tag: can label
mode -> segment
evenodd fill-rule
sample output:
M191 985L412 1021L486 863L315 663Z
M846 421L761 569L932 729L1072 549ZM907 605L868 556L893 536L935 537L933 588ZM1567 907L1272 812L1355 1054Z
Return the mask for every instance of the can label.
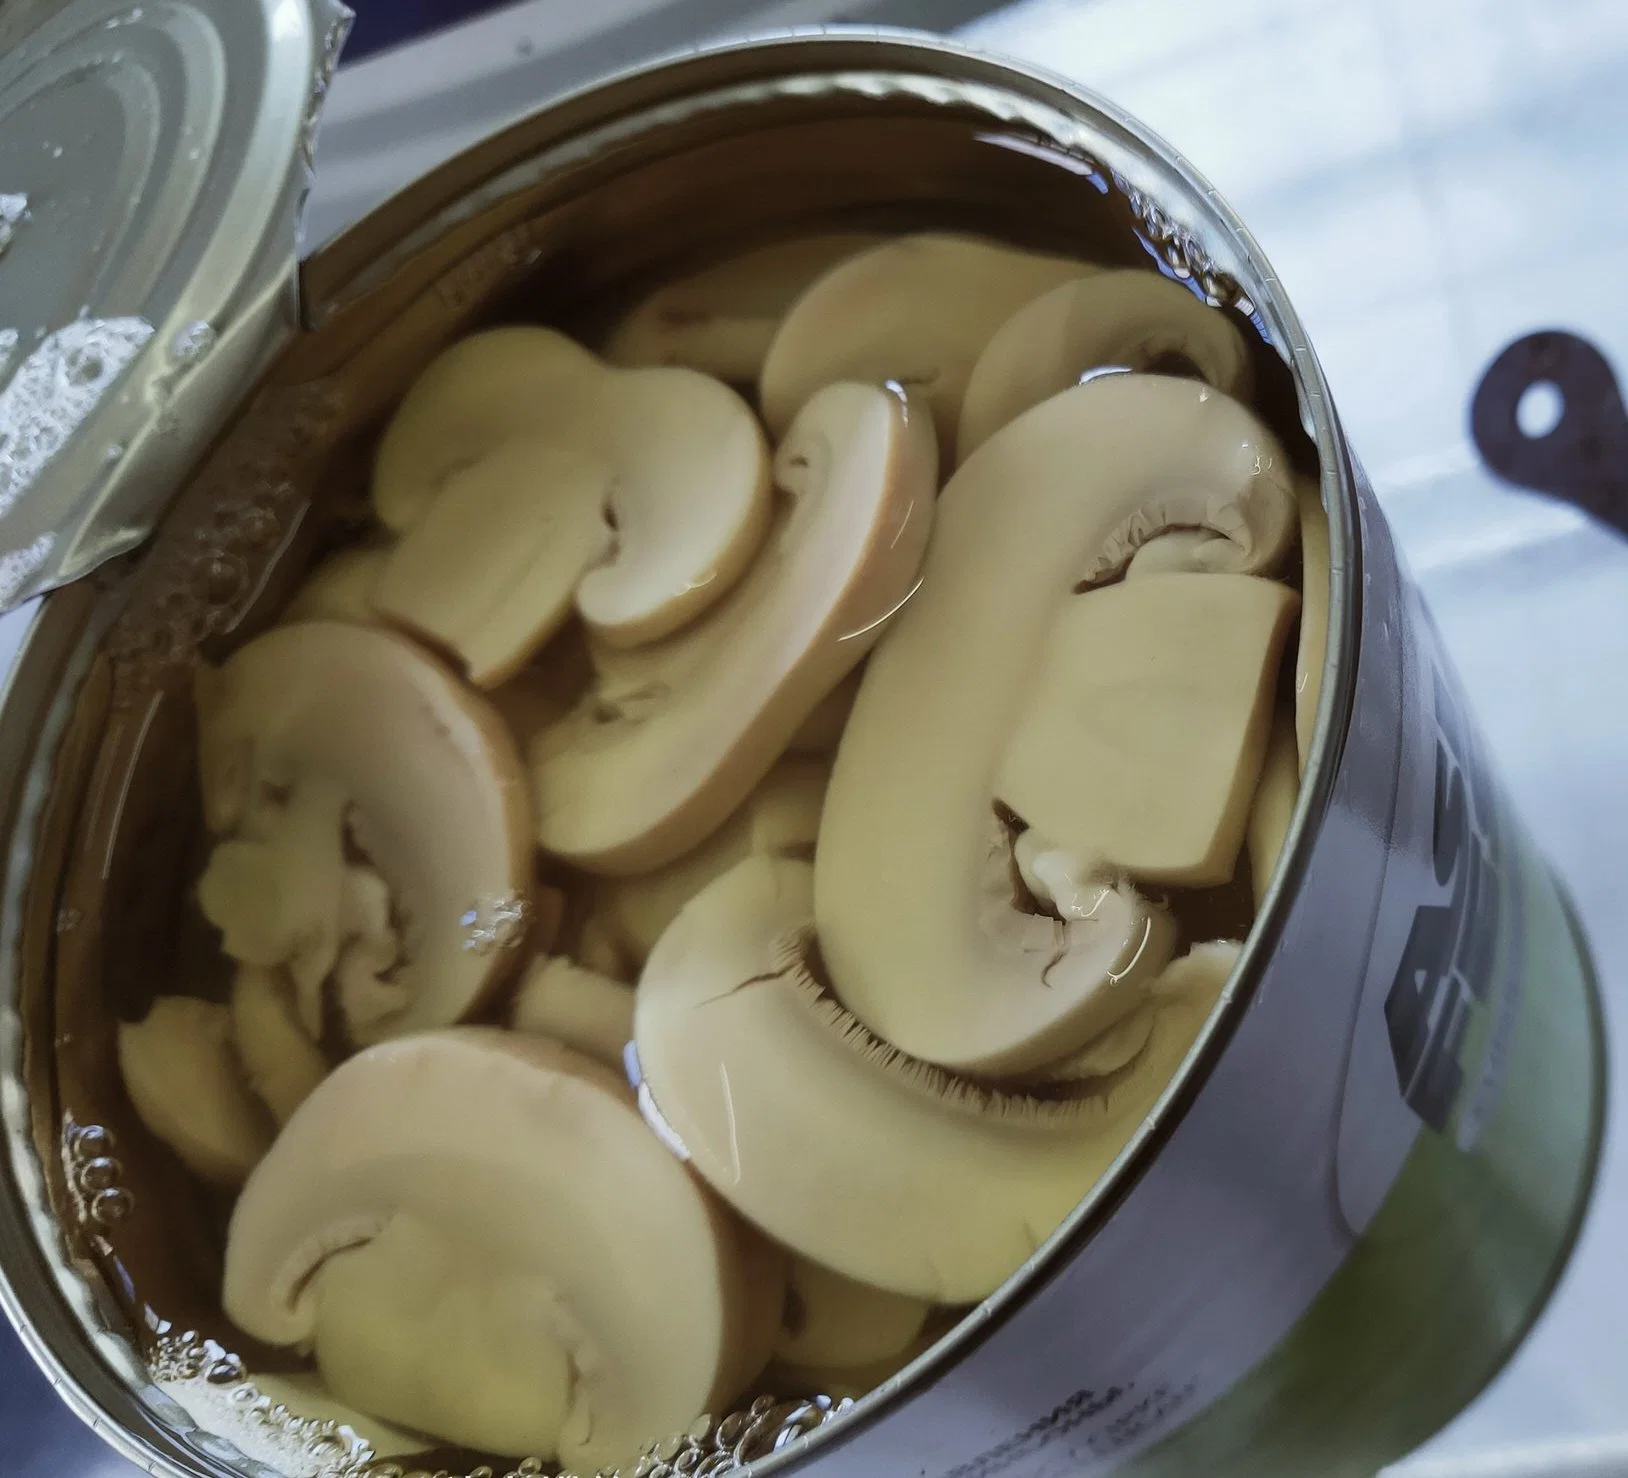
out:
M1084 1478L1114 1472L1218 1402L1273 1351L1315 1302L1373 1221L1423 1133L1472 1147L1494 1103L1519 1002L1524 896L1503 846L1519 846L1429 618L1400 569L1388 530L1359 474L1357 509L1362 558L1360 650L1353 703L1332 796L1276 947L1232 1036L1186 1114L1106 1223L940 1380L810 1466L846 1478Z

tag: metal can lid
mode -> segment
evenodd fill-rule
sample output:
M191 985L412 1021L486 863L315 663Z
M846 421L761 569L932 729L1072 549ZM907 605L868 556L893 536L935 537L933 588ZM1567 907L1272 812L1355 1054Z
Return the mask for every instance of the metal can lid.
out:
M181 478L221 425L246 384L297 323L298 217L309 188L313 134L351 13L332 0L52 0L11 16L0 34L11 48L0 59L0 610L78 578L137 545L150 533Z

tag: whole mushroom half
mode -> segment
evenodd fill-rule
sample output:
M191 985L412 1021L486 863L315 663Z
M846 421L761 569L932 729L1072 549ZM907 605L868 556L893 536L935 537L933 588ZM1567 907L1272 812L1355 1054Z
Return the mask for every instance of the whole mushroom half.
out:
M659 943L640 980L635 1025L642 1105L664 1139L745 1216L800 1255L868 1286L935 1303L967 1303L987 1296L1025 1261L1111 1166L1169 1084L1208 1018L1236 957L1236 945L1204 946L1157 977L1149 989L1153 1029L1131 1059L1110 1075L1033 1095L973 1084L915 1062L867 1033L820 987L812 930L813 871L803 862L754 856L692 900Z
M199 674L200 773L206 822L221 841L198 889L205 912L223 931L226 951L248 966L290 969L305 1033L315 1040L323 1024L323 992L331 982L353 1037L362 1042L456 1022L478 1006L511 960L528 915L532 865L527 787L515 745L494 711L434 658L393 632L342 623L312 622L274 629L243 647L220 668Z
M817 280L790 308L766 356L759 385L760 408L772 434L782 433L809 397L824 385L843 380L901 384L931 407L944 467L953 465L958 421L969 376L991 336L1014 312L1046 290L1094 270L1080 261L1019 250L970 235L927 233L898 237L849 258Z
M1090 381L1029 411L984 444L944 489L920 590L871 661L835 764L816 853L818 935L835 994L867 1027L908 1054L955 1070L989 1074L1023 1073L1076 1051L1138 1004L1138 983L1158 973L1174 941L1168 920L1133 887L1131 858L1102 852L1136 833L1136 811L1180 780L1206 820L1162 837L1159 876L1195 879L1235 857L1265 745L1272 670L1295 602L1287 588L1237 577L1164 575L1097 592L1093 587L1123 570L1140 544L1169 528L1207 528L1223 537L1227 566L1240 574L1271 567L1293 543L1297 518L1288 462L1270 433L1240 404L1194 381L1129 374ZM1213 610L1215 620L1247 616L1248 633L1191 630L1156 616L1153 634L1095 617L1103 596L1216 579L1223 584L1180 603ZM1211 742L1203 721L1224 711L1232 763L1206 766L1207 789L1153 754L1139 771L1127 735L1176 741L1179 767ZM1030 828L1049 897L1034 900L1016 887L1013 842ZM1165 675L1138 687L1136 653L1149 654L1151 636ZM1074 735L1112 769L1095 774L1068 752ZM1001 783L1019 784L1035 818L1000 792ZM1212 656L1227 663L1218 693L1203 669ZM1093 820L1117 812L1113 836L1091 836ZM1112 794L1130 776L1135 793Z
M762 1369L776 1335L785 1289L784 1262L679 1165L642 1123L626 1082L597 1064L548 1040L465 1027L372 1048L337 1070L300 1108L243 1190L231 1219L224 1273L224 1308L237 1326L272 1345L312 1347L327 1386L339 1400L377 1417L487 1452L558 1459L580 1472L630 1461L644 1444L685 1429L696 1416L734 1398Z
M774 473L785 503L752 570L721 606L689 630L655 647L617 654L570 717L541 734L531 750L539 843L544 849L588 871L628 876L662 867L700 844L725 821L774 764L808 715L864 657L911 594L926 547L936 496L936 454L930 418L901 393L866 385L840 384L821 390L806 406L777 450Z
M1139 371L1157 370L1168 360L1184 360L1210 385L1238 399L1248 399L1253 374L1242 334L1219 310L1209 307L1183 285L1146 270L1115 270L1078 278L1043 293L1010 317L988 341L971 373L960 411L956 459L963 461L995 432L1028 409L1074 385L1091 370L1112 366Z
M604 642L628 647L667 637L715 604L743 574L763 537L770 511L767 449L756 419L740 396L712 377L681 368L616 370L553 329L511 326L470 336L443 352L410 389L379 444L374 475L374 508L382 523L403 535L381 574L374 601L385 614L460 655L475 682L491 686L515 672L577 610Z

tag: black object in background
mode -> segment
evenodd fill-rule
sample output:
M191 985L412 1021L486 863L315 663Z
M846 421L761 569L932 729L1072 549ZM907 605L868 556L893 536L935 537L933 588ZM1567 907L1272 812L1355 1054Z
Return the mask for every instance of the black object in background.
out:
M1473 399L1470 418L1473 440L1488 469L1507 481L1567 501L1628 536L1628 410L1610 363L1595 345L1567 331L1545 330L1521 338L1502 351L1485 373ZM1546 386L1558 401L1558 416L1552 426L1534 434L1521 426L1520 405L1527 394Z
M343 54L344 63L354 62L372 53L412 40L429 32L460 23L490 11L503 8L510 0L346 0L357 15Z

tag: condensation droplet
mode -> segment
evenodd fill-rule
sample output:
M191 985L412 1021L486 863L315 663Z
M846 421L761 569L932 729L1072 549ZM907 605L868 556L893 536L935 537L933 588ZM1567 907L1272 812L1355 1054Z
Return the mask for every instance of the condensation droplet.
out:
M188 370L196 366L211 352L218 340L217 330L206 321L196 321L177 331L169 347L169 357L172 364L181 369Z

